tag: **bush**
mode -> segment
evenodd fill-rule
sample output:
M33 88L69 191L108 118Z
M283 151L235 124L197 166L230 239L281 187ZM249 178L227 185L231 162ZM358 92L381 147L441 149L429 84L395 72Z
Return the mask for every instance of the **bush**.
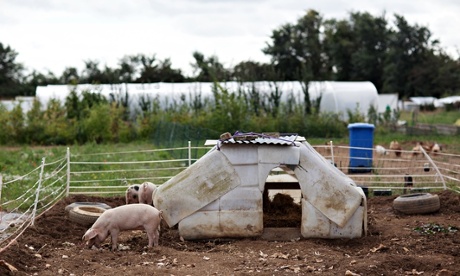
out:
M236 131L261 133L266 132L295 133L308 138L340 138L347 137L347 123L364 122L366 115L359 113L359 106L346 112L349 118L348 122L341 121L339 114L327 113L319 113L316 104L308 115L304 103L290 96L286 102L280 101L283 92L275 87L273 92L266 95L253 91L230 91L216 84L213 97L202 99L198 96L190 103L184 98L176 102L170 103L166 106L160 106L158 98L144 99L138 111L129 110L128 99L119 99L113 98L109 101L97 93L83 92L79 96L76 92L70 93L64 104L52 99L44 111L37 100L25 117L19 106L10 112L0 105L0 118L3 128L0 134L0 144L27 144L60 145L81 144L92 142L96 144L131 142L135 140L154 140L154 143L173 145L187 140L217 138L224 132L234 133ZM377 126L376 131L383 134L393 132L401 113L389 110L381 116L373 107L368 110L368 122ZM458 118L458 114L454 112L451 117Z

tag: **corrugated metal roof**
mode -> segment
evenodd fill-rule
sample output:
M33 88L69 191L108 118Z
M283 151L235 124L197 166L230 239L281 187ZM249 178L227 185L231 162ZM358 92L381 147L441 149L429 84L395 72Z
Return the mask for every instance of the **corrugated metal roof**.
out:
M233 134L227 133L229 139L209 139L205 141L205 146L212 146L220 144L257 144L280 145L294 145L294 142L301 142L306 141L305 137L294 134L284 134L272 136L271 135L255 133L238 133Z
M277 137L263 136L254 137L254 135L236 135L231 138L227 140L222 141L223 144L256 144L279 145L294 145L294 142L297 141L298 135L281 136Z

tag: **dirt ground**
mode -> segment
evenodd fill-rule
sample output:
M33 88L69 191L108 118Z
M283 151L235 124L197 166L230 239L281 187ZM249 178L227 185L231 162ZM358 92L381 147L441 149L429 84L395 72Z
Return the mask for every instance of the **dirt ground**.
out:
M460 233L454 230L460 229L460 194L448 191L438 192L441 204L440 212L424 215L406 215L394 212L392 205L395 196L370 197L368 203L369 227L367 236L354 239L306 239L286 241L271 241L260 239L217 240L197 241L182 241L176 229L162 225L159 246L152 249L147 249L147 236L141 231L123 232L119 241L123 246L122 250L112 252L109 245L110 239L106 240L101 249L86 249L81 246L81 238L87 229L69 220L64 208L70 203L91 201L104 202L113 207L121 205L125 202L123 197L108 198L81 196L71 196L60 201L50 210L38 218L34 226L26 230L19 240L0 255L0 275L201 275L312 275L316 274L329 275L460 275ZM268 214L267 223L275 223L268 226L283 226L296 227L296 223L289 223L290 217L295 221L299 220L297 208L287 208L281 212L279 208L275 208L277 213ZM285 216L277 221L276 216Z

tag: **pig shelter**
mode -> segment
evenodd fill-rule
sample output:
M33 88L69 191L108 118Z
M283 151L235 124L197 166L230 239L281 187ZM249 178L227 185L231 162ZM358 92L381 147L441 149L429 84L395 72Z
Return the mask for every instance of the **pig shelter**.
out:
M290 168L298 182L301 193L301 213L300 233L303 238L353 238L360 237L367 232L367 206L365 194L352 180L322 156L304 139L299 139L297 135L289 135L274 137L263 135L257 135L250 137L233 135L229 139L218 140L216 145L193 164L160 186L152 196L155 206L162 211L165 222L171 227L177 224L180 236L187 240L222 238L236 238L259 237L263 234L263 197L267 178L273 169L281 167Z

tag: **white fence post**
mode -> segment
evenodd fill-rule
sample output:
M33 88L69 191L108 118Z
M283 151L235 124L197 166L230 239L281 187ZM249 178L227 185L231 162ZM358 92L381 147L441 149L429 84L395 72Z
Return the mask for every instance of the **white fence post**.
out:
M426 152L423 147L420 146L420 148L423 153L428 160L436 171L438 176L440 177L443 184L444 190L448 189L447 188L445 181L443 176L436 165L431 158Z
M188 141L188 166L191 166L191 141Z
M70 185L70 150L68 146L67 149L66 153L67 161L67 175L66 192L66 197L70 196L69 195Z
M42 160L41 168L38 185L36 192L35 202L34 203L34 208L32 213L32 217L31 224L33 227L36 214L37 207L39 199L39 195L40 193L43 176L43 173L45 165L45 157L43 157Z
M332 164L334 165L335 164L334 157L333 146L333 142L331 139L330 143L331 153Z

